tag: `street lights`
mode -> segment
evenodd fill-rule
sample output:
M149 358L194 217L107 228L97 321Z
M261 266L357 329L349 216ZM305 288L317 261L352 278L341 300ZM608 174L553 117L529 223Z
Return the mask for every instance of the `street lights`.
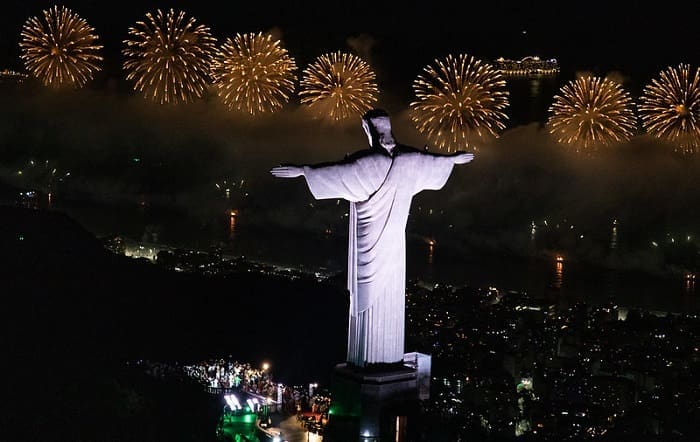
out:
M308 388L308 392L309 398L310 400L314 395L315 390L318 386L318 384L316 383L310 383Z

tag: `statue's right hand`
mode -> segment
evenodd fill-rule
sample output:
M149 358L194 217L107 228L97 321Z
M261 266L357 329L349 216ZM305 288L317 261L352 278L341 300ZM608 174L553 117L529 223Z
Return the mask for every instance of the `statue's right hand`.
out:
M470 162L474 160L474 155L475 154L462 151L458 151L454 156L454 163L457 164L465 164Z
M303 167L288 165L279 166L272 168L270 172L273 176L281 178L293 178L305 175L304 174L304 169Z

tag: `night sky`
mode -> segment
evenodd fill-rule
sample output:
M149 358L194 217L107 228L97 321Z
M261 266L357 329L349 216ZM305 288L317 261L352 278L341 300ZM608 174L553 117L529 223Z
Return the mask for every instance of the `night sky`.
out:
M181 8L210 27L219 40L239 32L277 31L300 67L304 67L318 55L328 51L349 49L348 40L360 38L353 46L358 54L369 58L378 75L381 88L403 96L409 89L411 81L424 65L449 53L463 52L486 59L532 55L558 58L564 74L583 70L601 74L616 70L629 77L642 76L644 81L666 66L682 62L695 64L699 62L696 44L700 39L700 5L696 2L612 2L604 1L570 2L557 1L409 2L254 1L217 2L211 1L127 1L113 2L77 0L63 3L85 18L95 29L105 47L105 72L102 76L120 77L120 50L128 28L148 11L158 8ZM21 26L27 18L54 4L48 1L11 1L3 3L3 12L0 16L0 67L20 68L18 43Z

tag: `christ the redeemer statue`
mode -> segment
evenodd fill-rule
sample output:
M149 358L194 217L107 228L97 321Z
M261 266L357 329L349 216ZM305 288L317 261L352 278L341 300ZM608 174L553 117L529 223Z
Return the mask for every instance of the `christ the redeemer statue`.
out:
M451 173L454 164L463 164L472 161L474 154L461 152L450 155L438 155L397 144L394 139L388 114L384 110L375 109L367 112L362 119L362 125L369 139L370 149L358 151L340 162L306 166L279 166L271 170L272 175L283 178L305 177L310 191L316 199L344 199L350 201L348 264L348 289L350 293L350 311L347 362L356 366L363 367L369 364L402 362L404 355L405 289L405 229L413 196L423 190L437 190L443 187Z

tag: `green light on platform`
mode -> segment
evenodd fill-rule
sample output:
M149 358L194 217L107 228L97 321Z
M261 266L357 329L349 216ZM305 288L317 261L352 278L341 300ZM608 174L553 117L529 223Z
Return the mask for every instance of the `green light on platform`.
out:
M229 414L224 416L224 421L227 423L246 423L250 424L255 423L256 419L256 415L253 413L245 413L247 414L233 415Z

